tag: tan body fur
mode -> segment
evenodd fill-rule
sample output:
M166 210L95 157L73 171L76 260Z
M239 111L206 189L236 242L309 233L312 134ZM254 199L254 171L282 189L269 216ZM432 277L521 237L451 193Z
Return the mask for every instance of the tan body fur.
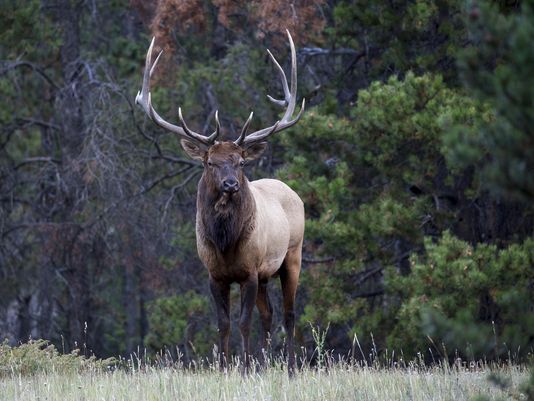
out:
M220 280L231 278L234 282L248 279L251 274L256 274L260 280L269 278L277 273L289 249L294 249L300 253L304 232L304 207L302 201L294 191L281 181L270 179L263 179L249 183L255 206L254 219L247 224L245 237L234 248L224 253L220 252L203 234L202 207L197 207L197 244L199 256L213 278Z

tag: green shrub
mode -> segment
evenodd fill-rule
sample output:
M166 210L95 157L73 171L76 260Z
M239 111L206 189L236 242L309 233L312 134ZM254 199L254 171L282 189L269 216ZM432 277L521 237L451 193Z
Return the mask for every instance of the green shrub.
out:
M209 312L209 304L207 298L193 291L189 291L184 294L159 298L148 304L148 312L150 330L145 339L145 345L151 350L157 352L166 348L174 352L176 346L182 352L186 352L186 357L191 358L190 351L202 355L207 355L213 344L213 331L208 327L204 318Z
M429 348L428 335L437 345L437 353L448 352L450 356L459 355L470 359L484 357L497 359L510 356L516 361L532 352L534 340L534 318L532 314L533 304L529 288L534 280L534 238L529 238L521 244L513 244L499 251L494 245L479 244L475 247L453 236L447 230L436 244L429 237L425 241L425 255L411 257L411 275L399 278L394 272L389 272L386 285L394 293L405 300L395 317L395 327L388 337L388 346L413 353Z
M115 364L115 359L109 358L104 360L98 359L94 356L86 357L80 354L78 349L68 354L60 354L54 345L45 340L33 340L15 347L10 346L6 339L0 346L0 377L15 375L20 375L24 376L40 373L78 373L92 371L103 371Z
M393 265L397 276L408 274L407 249L422 249L425 235L431 232L440 232L453 224L454 216L443 195L448 193L462 172L453 171L446 164L443 152L443 139L446 134L445 123L476 126L486 110L459 91L447 88L441 77L429 74L418 76L409 72L403 79L392 77L385 82L374 82L365 90L359 91L358 100L351 111L351 120L311 110L299 122L298 133L280 134L288 162L279 173L280 177L300 194L306 206L306 252L314 255L315 259L328 261L304 267L302 281L308 299L299 323L303 329L309 321L324 327L331 322L331 333L344 331L349 342L355 332L365 343L364 348L374 346L368 340L372 331L380 349L395 324L394 317L400 303L398 298L388 299L382 273Z

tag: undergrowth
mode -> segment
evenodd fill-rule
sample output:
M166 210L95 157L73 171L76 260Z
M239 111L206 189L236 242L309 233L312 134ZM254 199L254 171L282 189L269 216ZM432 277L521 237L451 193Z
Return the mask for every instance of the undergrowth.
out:
M58 374L69 373L102 372L115 364L115 358L103 359L98 359L94 356L87 357L80 354L80 350L75 350L67 354L63 354L58 351L54 345L45 340L32 340L15 347L10 346L7 340L0 344L0 377L15 376L23 376L37 374L60 373Z
M432 401L436 400L497 401L511 400L534 401L534 375L533 370L513 363L468 362L457 359L452 364L445 360L427 365L422 358L407 362L395 358L376 355L373 360L338 357L323 348L326 330L312 328L318 345L310 357L303 352L299 357L300 368L293 380L288 380L284 355L266 355L266 368L256 361L250 375L243 376L239 358L233 358L227 370L222 373L217 363L218 355L185 363L179 353L176 359L169 351L153 356L141 351L126 358L100 360L93 356L87 357L77 351L67 354L60 353L55 346L44 340L35 340L13 347L6 342L0 343L0 392L6 396L2 400L36 399L61 400L139 400L154 399L169 400L180 399L185 401L201 399L212 400L260 399L325 400L339 399Z

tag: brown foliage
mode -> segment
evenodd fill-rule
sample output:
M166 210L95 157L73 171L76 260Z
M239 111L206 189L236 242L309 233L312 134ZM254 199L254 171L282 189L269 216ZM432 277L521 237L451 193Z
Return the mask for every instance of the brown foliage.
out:
M215 8L218 23L234 33L244 33L248 31L261 41L269 36L276 46L286 44L285 30L289 29L297 43L305 43L320 38L325 25L325 20L321 8L327 0L298 0L291 2L280 0L212 0L208 1L198 0L153 0L149 1L131 0L130 5L137 10L144 21L149 25L159 47L164 50L170 51L174 50L173 32L184 33L193 31L200 32L204 31L208 25L208 13Z
M283 0L254 0L250 1L222 0L211 0L218 9L218 22L226 28L235 32L243 31L246 26L253 27L255 36L261 40L268 36L273 36L276 45L286 43L285 29L289 29L296 41L303 43L319 37L325 25L325 21L321 12L320 7L325 4L325 0L312 1L308 0L299 0L289 3Z
M150 26L151 31L156 38L156 41L162 50L168 51L174 48L172 37L173 30L181 33L185 33L192 30L203 31L206 26L206 16L202 0L158 0L154 17Z
M325 25L325 20L320 8L327 1L323 0L309 1L311 0L299 0L289 3L283 0L255 0L250 3L253 8L251 15L251 20L257 28L257 37L262 40L265 35L276 34L281 34L284 36L276 35L275 44L285 43L285 30L288 29L297 43L306 43L313 39L320 37Z

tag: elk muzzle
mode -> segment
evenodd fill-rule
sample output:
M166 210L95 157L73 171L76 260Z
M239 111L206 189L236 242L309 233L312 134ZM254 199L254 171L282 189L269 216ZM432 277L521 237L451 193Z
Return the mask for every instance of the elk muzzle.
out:
M222 188L223 192L230 193L234 193L238 191L239 191L240 187L238 180L234 177L228 177L223 180L222 184Z

